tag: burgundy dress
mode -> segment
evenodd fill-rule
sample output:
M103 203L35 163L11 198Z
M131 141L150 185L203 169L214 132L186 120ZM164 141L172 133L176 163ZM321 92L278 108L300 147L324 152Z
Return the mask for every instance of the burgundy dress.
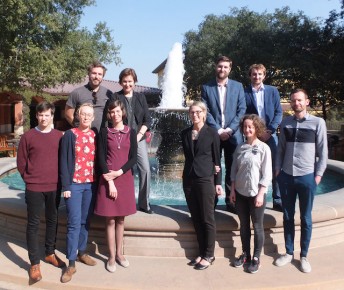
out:
M94 213L100 216L112 217L119 216L127 216L136 213L136 207L134 183L134 178L131 170L128 170L126 173L114 179L114 183L117 189L118 195L116 200L109 196L109 189L108 182L101 175L99 183L97 198ZM130 148L130 129L126 126L121 132L114 129L109 129L107 141L107 165L109 170L118 170L127 162Z

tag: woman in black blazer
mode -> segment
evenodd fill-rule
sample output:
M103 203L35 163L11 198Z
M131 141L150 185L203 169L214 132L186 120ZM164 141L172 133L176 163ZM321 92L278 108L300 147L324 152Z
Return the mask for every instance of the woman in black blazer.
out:
M216 130L206 125L205 122L207 111L206 105L202 102L196 101L189 107L189 115L193 125L182 131L181 135L183 148L185 157L185 164L183 172L183 188L188 206L196 233L199 249L199 256L187 263L198 270L203 270L209 267L215 260L214 254L216 229L214 211L214 207L215 195L222 195L221 178L221 173L215 173L215 167L220 168L220 141L219 136Z

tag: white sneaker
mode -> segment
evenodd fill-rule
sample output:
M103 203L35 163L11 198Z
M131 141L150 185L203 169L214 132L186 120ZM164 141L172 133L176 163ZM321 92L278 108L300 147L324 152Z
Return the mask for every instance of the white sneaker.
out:
M277 259L275 260L274 264L279 267L284 266L289 263L293 260L293 255L290 255L286 253L287 254L282 255Z
M302 272L307 273L311 272L311 266L309 262L306 257L301 257L300 263L301 261L301 266L300 268Z

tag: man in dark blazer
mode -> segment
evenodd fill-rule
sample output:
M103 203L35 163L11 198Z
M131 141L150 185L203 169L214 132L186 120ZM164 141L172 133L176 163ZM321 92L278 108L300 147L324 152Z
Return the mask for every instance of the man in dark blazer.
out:
M264 135L260 139L270 146L273 166L271 167L274 168L274 162L277 148L278 140L276 133L276 131L282 119L282 110L280 102L280 95L276 87L263 84L266 74L266 68L261 64L252 64L249 69L249 76L251 81L251 85L245 89L245 96L247 109L246 110L246 114L257 114L265 121L267 129ZM273 208L278 211L282 211L281 202L281 198L278 184L275 177L273 177L272 185L273 189Z
M209 126L215 128L220 136L221 144L221 150L223 149L224 153L226 173L225 174L225 187L226 197L225 199L228 211L236 212L235 211L229 199L231 183L230 176L233 154L238 144L242 143L243 139L239 129L240 118L245 114L246 106L244 91L242 84L236 81L228 79L228 77L232 67L232 60L225 56L220 56L217 61L215 71L217 77L201 87L201 99L207 104L208 110L206 122Z

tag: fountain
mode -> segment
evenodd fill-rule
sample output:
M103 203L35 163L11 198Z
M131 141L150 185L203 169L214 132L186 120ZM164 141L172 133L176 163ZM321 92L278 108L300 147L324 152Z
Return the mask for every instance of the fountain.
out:
M162 86L162 98L160 104L152 113L152 130L154 134L160 141L156 153L158 164L159 175L173 179L180 179L184 159L180 137L180 132L190 124L187 114L187 110L184 106L185 101L184 98L186 91L186 87L183 80L185 71L183 62L184 56L181 43L175 43L172 48L168 56L164 71Z
M178 193L183 196L182 187L180 177L184 159L181 148L180 131L190 124L184 106L184 94L182 76L170 77L176 74L175 65L183 75L184 69L182 64L183 56L180 44L175 44L169 56L164 77L163 96L160 106L155 110L153 126L155 134L151 149L157 153L157 172L160 180L157 189L163 195L170 194L174 196ZM162 205L157 205L152 201L155 214L149 215L140 212L125 219L124 254L135 256L145 256L192 257L197 254L197 243L195 237L194 230L187 207L173 202ZM336 244L344 239L344 187L315 198L313 216L314 223L311 247L318 247L331 244ZM25 241L26 208L23 190L19 190L0 182L1 195L0 212L1 235ZM238 217L226 211L223 204L216 208L215 216L217 229L215 255L219 257L232 257L241 247ZM283 222L282 213L273 211L269 201L264 218L265 238L264 253L284 252L283 229ZM93 217L89 240L92 244L95 252L106 253L106 243L104 225L104 218ZM65 250L66 216L63 200L58 211L60 212L57 242L58 249ZM6 159L0 158L0 175L16 168L15 158ZM330 160L328 168L341 174L331 183L336 183L344 175L344 163ZM167 90L172 89L169 83L174 81L179 78L179 83L172 85L178 89L179 93L169 94ZM167 181L175 182L174 190L163 188ZM297 239L300 234L300 225L298 214L295 219L297 227ZM42 229L39 233L39 238L43 237L45 233ZM298 249L298 240L296 239L296 249Z

